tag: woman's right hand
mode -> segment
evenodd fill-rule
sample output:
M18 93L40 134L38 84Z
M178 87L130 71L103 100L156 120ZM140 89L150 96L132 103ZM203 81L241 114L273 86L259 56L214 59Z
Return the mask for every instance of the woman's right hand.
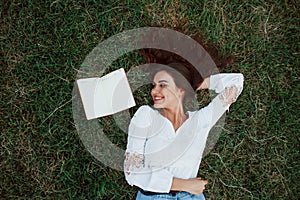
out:
M203 180L199 177L195 178L192 178L187 180L188 182L188 186L185 191L190 193L192 194L196 194L198 195L202 193L205 188L205 186L208 182L207 180Z

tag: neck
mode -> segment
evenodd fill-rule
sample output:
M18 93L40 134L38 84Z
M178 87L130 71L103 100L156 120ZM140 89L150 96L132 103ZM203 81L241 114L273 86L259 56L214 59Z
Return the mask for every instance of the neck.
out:
M184 113L183 107L181 106L178 107L174 109L168 109L164 108L162 111L162 114L172 123L175 130L176 131L182 124L187 118L187 117Z

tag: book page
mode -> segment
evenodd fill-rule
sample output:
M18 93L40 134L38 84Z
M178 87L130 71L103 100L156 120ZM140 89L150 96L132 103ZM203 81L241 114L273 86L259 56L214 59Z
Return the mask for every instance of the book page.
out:
M112 72L100 78L95 78L81 79L77 81L78 83L87 119L91 119L105 116L113 114L121 111L127 109L136 105L134 100L130 86L125 72L123 68Z
M95 88L96 88L97 80L99 78L89 78L85 79L81 79L77 80L78 87L83 105L84 109L87 119L91 119L95 116L94 107L94 97L93 99Z

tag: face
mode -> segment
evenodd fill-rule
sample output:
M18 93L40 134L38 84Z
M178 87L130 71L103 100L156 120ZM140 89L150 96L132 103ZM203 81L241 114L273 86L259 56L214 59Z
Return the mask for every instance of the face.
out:
M172 76L165 71L159 71L159 72L155 74L153 81L153 88L151 91L151 95L153 99L154 103L154 107L156 108L173 109L179 106L182 106L182 103L184 92L183 90L177 87Z

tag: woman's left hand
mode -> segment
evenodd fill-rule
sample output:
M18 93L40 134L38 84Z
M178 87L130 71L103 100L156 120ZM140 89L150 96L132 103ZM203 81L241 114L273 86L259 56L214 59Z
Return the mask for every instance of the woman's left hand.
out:
M209 78L205 78L204 80L199 86L196 90L204 89L208 89L210 85L210 78L208 77Z

